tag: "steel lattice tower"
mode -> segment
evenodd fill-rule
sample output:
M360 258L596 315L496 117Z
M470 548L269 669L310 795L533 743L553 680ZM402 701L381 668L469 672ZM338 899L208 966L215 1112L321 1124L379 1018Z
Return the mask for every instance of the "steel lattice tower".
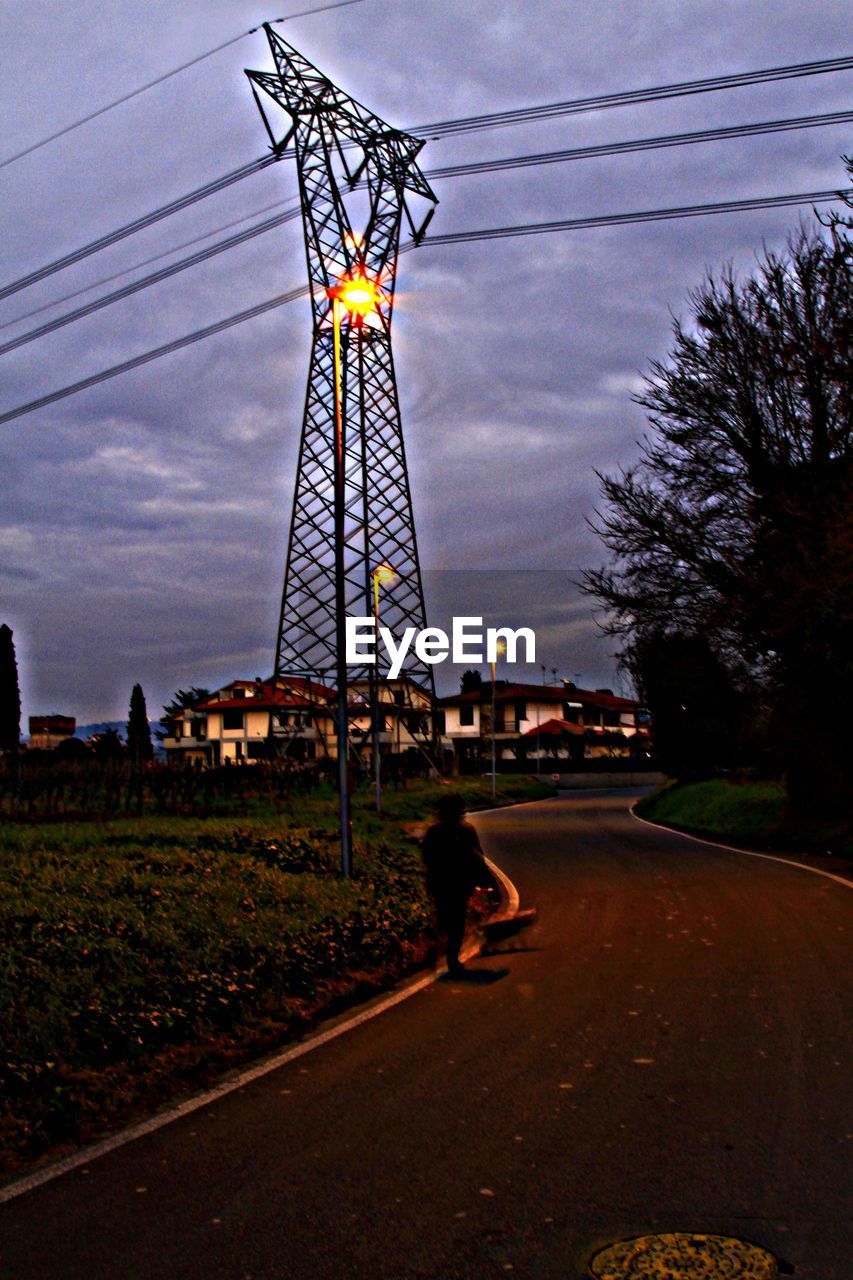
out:
M278 142L258 95L254 93L276 155L292 143L296 157L312 304L312 348L294 496L276 658L276 675L302 674L325 681L337 670L336 622L341 605L348 615L372 616L372 573L379 564L391 565L397 577L383 594L381 622L398 637L406 626L425 627L424 602L391 343L396 263L403 217L417 242L438 202L415 160L424 142L387 125L333 84L266 25L276 72L246 72L250 79L291 117L287 134ZM361 324L345 321L340 330L339 399L336 403L335 357L329 290L358 275L378 284L379 305ZM433 692L432 668L410 654L403 672ZM409 205L412 195L429 202L426 216L416 220ZM347 210L357 191L365 210L358 226ZM374 678L377 667L348 668L347 679ZM336 404L340 403L343 426L336 438Z

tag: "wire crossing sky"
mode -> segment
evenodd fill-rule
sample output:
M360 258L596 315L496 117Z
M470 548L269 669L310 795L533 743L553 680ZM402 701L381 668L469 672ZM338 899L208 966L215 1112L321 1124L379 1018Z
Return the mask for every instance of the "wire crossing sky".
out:
M678 134L555 152L518 156L426 171L429 179L445 179L542 165L661 148L829 125L853 120L853 112L839 112L821 116L805 117L682 134ZM117 302L231 249L241 246L255 237L282 226L298 217L301 209L296 207L262 221L199 251L0 344L0 356ZM752 207L735 202L734 208Z
M0 169L8 166L102 116L207 59L219 52L234 45L258 31L260 27L254 27L211 48L80 118L14 154L0 161ZM364 2L364 0L334 0L334 2L271 20L271 25L279 25L295 19Z
M819 204L838 200L839 192L819 191L739 200L710 204L602 215L591 217L428 235L420 242L410 241L400 247L400 254L424 246L428 247L609 226L618 226L779 207ZM306 286L275 297L192 333L23 405L0 414L1 425L200 341L307 295L310 289ZM276 225L299 214L297 210L271 221ZM0 353L17 344L9 343Z
M597 110L683 96L852 69L852 56L815 63L806 63L732 75L553 103L533 107L444 121L407 130L416 135L435 138ZM279 156L267 155L211 180L198 188L165 204L0 288L0 301L138 232L265 169L280 159L293 159L294 151L285 149ZM810 127L803 120L729 128L730 136L746 136L746 131L777 131L783 128ZM679 145L673 137L618 144L617 149L645 149L654 146ZM482 165L472 168L463 167L433 171L433 176L453 176L465 172L486 171ZM604 147L586 154L617 154ZM564 153L558 159L583 158ZM822 119L810 123L835 123L839 121ZM681 141L701 141L706 139L695 136ZM545 163L544 159L531 158L530 163ZM508 160L494 167L511 167ZM717 131L716 137L725 137L725 131ZM344 0L354 4L360 0ZM848 118L845 112L839 118Z
M728 262L743 280L765 247L780 254L799 223L814 228L848 180L840 156L853 151L849 3L815 0L806 23L796 0L775 0L773 22L756 22L754 6L721 6L714 0L612 0L465 0L370 0L275 29L346 92L396 127L412 120L427 143L419 159L442 200L425 244L401 258L395 309L395 356L429 621L441 626L443 614L498 610L487 624L533 625L542 662L590 687L619 685L620 672L573 580L605 557L587 522L602 499L596 475L630 467L649 424L635 400L651 361L667 361L673 315L690 324L689 293ZM62 711L87 721L125 718L129 689L141 682L153 715L179 687L220 685L271 670L310 339L293 166L272 161L242 69L265 63L260 33L213 54L213 49L266 17L252 0L112 0L107 21L94 0L64 6L28 0L23 21L5 24L0 113L7 157L170 71L176 74L2 170L0 286L19 285L0 308L2 363L0 618L15 629L26 715ZM434 569L490 583L481 593L444 593ZM293 11L322 7L322 0L288 0ZM344 194L357 214L364 193Z

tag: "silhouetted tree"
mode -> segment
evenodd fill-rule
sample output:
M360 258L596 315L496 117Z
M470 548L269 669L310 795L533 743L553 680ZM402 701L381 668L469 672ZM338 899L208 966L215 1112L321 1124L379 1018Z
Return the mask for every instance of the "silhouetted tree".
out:
M132 766L137 767L153 758L153 750L145 700L141 685L137 683L133 687L129 707L129 718L127 724L127 753Z
M735 765L743 761L745 715L755 712L755 704L749 702L744 691L737 688L726 665L704 637L655 632L634 639L623 657L640 697L651 715L655 755L664 770L672 774L706 775L715 766Z
M95 734L91 740L92 751L96 759L103 762L123 759L126 753L124 741L115 729L109 728L102 732Z
M460 689L461 693L478 692L482 687L482 677L480 672L474 669L467 669L462 674L460 684Z
M793 800L834 807L844 803L847 722L837 709L853 705L853 400L850 383L851 309L851 243L837 225L827 235L800 229L784 254L766 253L753 277L740 283L729 268L691 294L692 322L674 325L674 347L667 361L655 363L638 402L648 410L653 432L643 443L640 463L621 474L601 478L606 504L596 526L616 564L585 575L583 588L599 598L608 611L607 631L623 636L627 647L652 637L695 637L718 657L734 687L764 689L771 709L773 737Z
M200 687L192 687L188 690L179 689L168 704L164 707L161 722L166 722L177 715L183 710L193 707L209 698L211 693L208 689ZM158 727L155 731L155 736L162 741L167 735L167 730Z
M20 715L21 711L18 672L12 630L6 623L0 626L0 751L16 751L20 741Z

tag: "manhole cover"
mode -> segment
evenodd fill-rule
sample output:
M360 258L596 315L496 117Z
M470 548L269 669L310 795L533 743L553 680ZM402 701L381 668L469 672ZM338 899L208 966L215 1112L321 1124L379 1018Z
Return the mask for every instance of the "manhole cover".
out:
M598 1253L590 1263L590 1274L598 1280L774 1280L779 1275L776 1261L764 1249L738 1239L714 1235L683 1233L668 1233L638 1237L611 1245Z

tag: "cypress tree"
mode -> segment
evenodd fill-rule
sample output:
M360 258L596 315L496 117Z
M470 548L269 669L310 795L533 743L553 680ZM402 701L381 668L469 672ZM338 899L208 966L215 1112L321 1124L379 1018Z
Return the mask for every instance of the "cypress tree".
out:
M128 756L133 767L153 759L153 750L145 700L141 685L137 683L133 687L130 701L126 735Z
M16 751L20 741L20 696L17 666L12 629L4 623L0 628L0 751Z

